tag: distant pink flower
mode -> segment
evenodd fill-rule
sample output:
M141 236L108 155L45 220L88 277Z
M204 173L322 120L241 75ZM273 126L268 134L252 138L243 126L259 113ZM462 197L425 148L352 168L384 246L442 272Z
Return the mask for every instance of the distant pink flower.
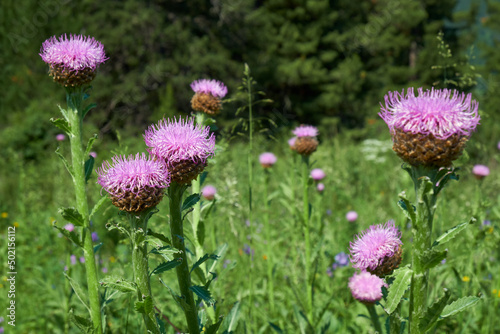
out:
M322 180L326 176L325 172L321 169L320 168L316 168L311 171L311 174L310 174L313 180L318 181Z
M191 83L191 87L195 93L202 93L209 94L215 97L219 98L223 98L227 94L228 90L226 86L221 81L204 79L199 79L201 80L196 80Z
M325 188L325 185L322 183L318 183L317 185L317 189L319 192L323 192Z
M82 255L79 259L80 263L85 263L85 259Z
M75 255L71 255L70 258L71 264L74 265L76 264L76 257Z
M318 136L318 130L316 127L308 125L300 125L300 126L296 128L291 132L297 137L314 137Z
M56 140L59 141L64 141L66 138L67 137L63 134L60 134L56 135Z
M355 237L355 241L350 243L351 262L353 263L353 267L362 270L368 270L371 272L377 272L382 268L384 272L393 270L395 266L399 265L401 258L401 233L395 226L395 222L391 220L384 224L372 225L366 230ZM399 257L399 261L393 262L392 257ZM391 264L390 268L385 268L383 264Z
M102 267L101 271L104 273L108 273L108 268L106 267Z
M497 145L498 150L500 150L500 140Z
M484 178L490 174L490 171L488 167L484 165L480 165L478 164L479 165L475 165L472 170L473 175L478 179L482 179Z
M97 156L97 153L93 151L92 151L88 153L90 154L89 155L93 157L94 158L98 157Z
M271 167L277 162L277 158L274 154L269 152L264 152L266 153L262 153L259 157L259 161L261 165L265 168L267 168Z
M382 279L365 271L359 273L355 273L349 280L348 286L354 298L359 301L366 304L373 304L382 299L383 296L382 291L382 286L387 286Z
M289 139L288 142L289 147L293 150L295 149L295 143L297 139L297 137L293 137Z
M65 225L64 228L65 229L70 232L74 231L75 227L74 225L75 224L69 223Z
M358 216L357 212L353 211L348 211L346 215L346 219L350 222L355 222L357 220Z
M202 189L201 193L203 197L207 200L213 200L215 196L216 192L216 188L214 186L210 185L207 185Z

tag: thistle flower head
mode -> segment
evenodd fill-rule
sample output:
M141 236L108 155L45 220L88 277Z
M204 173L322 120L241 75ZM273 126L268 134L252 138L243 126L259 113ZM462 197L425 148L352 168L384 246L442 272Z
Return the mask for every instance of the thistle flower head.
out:
M195 93L200 93L209 94L215 97L219 98L223 98L227 94L228 90L226 86L220 81L216 80L200 79L201 80L196 80L192 82L190 86Z
M318 146L318 142L316 138L318 134L317 128L312 126L306 125L301 125L292 131L296 138L292 149L298 153L303 156L308 156L315 152Z
M291 132L297 137L314 137L318 136L318 130L316 127L308 125L300 125L300 126L296 128Z
M206 185L201 191L202 196L207 200L213 200L217 191L215 187L211 185Z
M262 167L267 168L271 167L277 162L277 158L273 153L269 152L264 152L266 153L262 153L259 157L259 161L262 166Z
M170 182L170 176L165 163L160 160L156 160L152 157L147 157L143 152L141 156L138 152L135 157L131 154L128 158L124 156L116 156L112 158L112 162L105 161L101 167L97 170L98 177L97 181L110 196L114 205L127 212L140 212L159 203L163 195L163 188L166 188Z
M222 103L221 99L227 94L227 88L221 81L213 80L201 79L191 83L191 87L195 93L195 94L191 100L191 105L193 110L205 113L212 116L217 115L222 109Z
M383 296L382 291L382 286L387 286L382 279L365 271L359 273L355 273L349 280L348 286L354 298L359 301L363 303L368 305L373 304L382 299Z
M472 170L473 175L478 179L482 179L489 175L490 171L488 167L484 165L475 165Z
M320 193L324 191L325 187L326 186L322 183L318 183L317 185L317 189Z
M66 138L67 137L63 134L57 134L56 136L56 140L59 141L64 141Z
M94 78L97 67L108 59L105 54L103 45L92 37L79 35L70 35L69 39L67 35L63 35L58 39L54 36L48 39L43 43L39 54L43 60L51 67L50 75L54 77L54 80L66 86L79 86L90 82Z
M181 117L179 120L162 119L158 124L149 126L144 135L145 142L148 147L148 151L153 155L165 161L172 175L172 180L181 183L190 183L203 170L206 164L206 160L214 155L215 147L215 135L211 134L208 126L195 125L193 118L183 120Z
M395 226L395 222L391 220L384 224L372 225L366 230L355 237L355 241L350 243L351 262L353 263L353 267L362 270L367 270L379 276L383 276L389 273L397 267L401 260L401 233Z
M316 168L312 170L310 175L313 180L318 181L322 180L326 176L325 172L321 169L320 168Z
M355 222L357 220L358 216L357 212L353 211L348 211L346 215L346 219L350 222Z

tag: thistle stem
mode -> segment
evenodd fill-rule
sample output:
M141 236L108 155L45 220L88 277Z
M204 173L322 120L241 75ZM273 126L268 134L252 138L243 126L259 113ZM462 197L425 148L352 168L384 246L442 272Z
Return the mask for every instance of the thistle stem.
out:
M173 181L168 189L168 191L170 206L170 225L172 245L179 250L179 256L182 260L181 264L176 267L176 271L179 287L184 304L183 308L189 331L190 334L199 334L200 332L196 306L194 300L192 291L190 290L191 284L191 280L188 262L184 240L183 223L181 213L182 197L186 187Z
M147 299L152 299L150 280L148 265L148 257L147 244L144 240L146 235L147 227L147 223L150 216L150 210L142 213L138 216L127 214L131 225L132 259L132 263L134 275L134 280L138 288L138 300L143 301ZM160 334L153 307L150 312L142 315L146 328L146 333Z
M273 265L274 259L272 255L271 257L272 252L271 237L271 228L269 220L269 199L268 201L269 192L268 190L269 186L270 172L267 167L264 170L265 175L264 188L264 221L266 233L267 249L267 270L268 282L267 282L270 307L271 312L274 313L274 293L273 270Z
M302 156L302 175L303 197L303 224L305 243L305 277L307 300L307 315L308 319L312 324L313 320L313 311L312 290L312 286L310 286L311 281L312 282L310 270L311 262L310 264L311 259L310 238L310 228L309 199L308 192L309 170L309 156Z
M366 305L367 308L374 327L377 333L382 334L382 329L377 312L376 312L374 304L370 304L372 305Z
M81 108L84 94L83 87L79 87L75 89L68 89L66 94L68 105L67 115L71 130L69 135L71 148L72 164L72 175L75 191L78 212L82 215L84 224L82 232L83 240L83 251L84 255L89 299L90 314L94 329L97 334L102 334L101 307L98 289L97 271L94 256L93 244L91 236L89 212L86 190L85 170L84 169L86 157L84 155L82 136L83 118Z
M196 258L199 258L203 256L203 245L200 244L200 240L198 238L198 228L201 218L201 203L199 200L193 207L192 217L192 221L193 237L195 245L195 250ZM196 179L192 181L192 194L200 194L201 188L201 174ZM205 113L196 113L196 122L199 126L203 126L205 121ZM201 264L201 268L205 268L205 263Z

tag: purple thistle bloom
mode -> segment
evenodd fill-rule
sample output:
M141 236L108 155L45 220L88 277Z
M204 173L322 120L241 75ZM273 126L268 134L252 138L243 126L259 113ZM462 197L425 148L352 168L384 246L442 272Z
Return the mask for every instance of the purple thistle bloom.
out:
M209 200L213 200L215 196L216 192L216 188L212 185L206 185L201 191L202 196L206 199Z
M382 286L387 286L382 279L365 271L359 273L355 273L349 280L348 287L349 287L354 298L359 301L366 304L372 304L380 300L383 296L382 291Z
M313 180L318 181L322 180L326 176L325 172L321 169L320 168L316 168L311 171L311 174L310 174Z
M259 157L259 161L261 165L265 168L271 167L277 162L277 158L273 153L269 152L264 152L266 153L262 153Z
M349 263L349 255L344 252L340 252L334 257L336 264L338 264L340 266L347 266Z
M64 141L66 138L67 137L63 134L60 134L56 135L56 140L59 141Z
M414 88L408 88L406 95L404 93L404 88L401 92L390 92L384 97L385 101L385 106L381 104L381 111L379 115L387 124L392 133L397 129L415 134L421 134L426 135L430 134L439 139L446 139L453 135L468 136L474 131L479 122L480 118L478 114L478 104L476 100L472 100L472 95L446 89L440 90L434 89L423 91L423 87L418 89L418 96L415 96Z
M152 156L147 157L144 153L137 153L135 157L131 155L127 158L124 156L116 156L112 158L112 163L105 161L101 167L96 171L98 176L97 182L101 185L106 192L113 196L120 197L125 192L130 192L137 194L141 192L144 187L155 188L167 188L170 182L170 177L165 165L162 161L154 160Z
M169 166L174 163L186 160L204 164L208 158L214 156L215 144L215 135L210 133L209 127L194 124L194 118L186 119L179 118L179 120L170 120L163 119L156 125L151 125L145 132L144 137L146 144L149 148L148 151L152 154L165 160Z
M202 93L209 94L215 97L219 98L223 98L227 94L228 90L226 86L220 81L216 80L200 79L201 80L196 80L192 82L190 86L195 93Z
M291 132L297 137L316 137L318 134L318 130L316 127L308 125L300 125L300 126L296 128Z
M350 222L355 222L357 220L358 216L357 212L353 211L348 211L346 215L346 219Z
M487 176L489 175L490 171L488 167L484 165L478 165L475 165L472 170L473 175L478 179L482 179Z
M353 267L362 270L366 270L368 269L373 271L383 264L384 260L393 256L397 253L402 243L400 239L401 235L400 231L396 228L393 219L383 225L381 224L371 226L366 230L355 237L355 241L350 243L351 262L353 263Z
M70 35L69 40L65 34L58 39L54 36L48 39L43 43L39 54L43 60L43 61L52 66L57 65L61 66L66 69L73 71L78 71L90 68L90 69L95 70L99 65L107 60L103 45L92 37L79 35Z
M70 232L74 231L75 226L71 223L69 223L65 225L64 228L65 229Z

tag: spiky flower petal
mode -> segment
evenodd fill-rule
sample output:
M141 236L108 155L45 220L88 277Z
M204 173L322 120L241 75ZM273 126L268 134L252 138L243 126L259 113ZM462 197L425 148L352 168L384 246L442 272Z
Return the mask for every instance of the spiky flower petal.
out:
M365 304L371 305L382 299L382 287L387 286L382 279L365 271L359 273L355 273L349 280L348 286L354 298L359 301Z
M395 226L395 222L391 220L384 224L372 225L366 230L355 237L355 241L350 243L351 262L353 263L353 267L362 270L366 270L379 276L383 276L389 273L397 267L401 260L402 245L400 232Z
M297 137L314 137L318 136L318 130L316 127L308 125L300 125L300 126L296 128L291 132Z
M215 80L211 80L204 79L195 81L191 84L191 88L196 92L191 101L191 105L193 110L205 113L212 116L217 115L222 109L222 103L221 99L227 94L227 88L222 82Z
M215 97L219 98L223 98L227 94L228 90L226 86L221 81L215 80L202 79L198 80L192 82L190 86L195 93L200 93L209 94Z

